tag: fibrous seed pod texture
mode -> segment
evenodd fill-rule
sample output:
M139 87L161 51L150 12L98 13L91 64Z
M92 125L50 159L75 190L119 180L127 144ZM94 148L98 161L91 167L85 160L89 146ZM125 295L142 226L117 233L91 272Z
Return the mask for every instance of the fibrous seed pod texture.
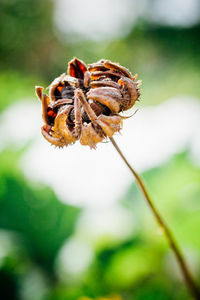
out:
M36 94L42 103L44 125L41 130L45 139L55 146L62 147L72 144L79 140L82 145L87 145L94 149L99 141L100 142L108 137L112 137L114 133L120 131L123 117L118 114L121 112L130 109L138 99L140 95L139 87L142 81L135 81L137 76L132 76L130 72L125 68L108 60L103 59L93 64L87 66L84 62L74 57L68 64L68 68L67 73L63 73L50 84L49 89L49 96L42 92L44 87L36 86Z

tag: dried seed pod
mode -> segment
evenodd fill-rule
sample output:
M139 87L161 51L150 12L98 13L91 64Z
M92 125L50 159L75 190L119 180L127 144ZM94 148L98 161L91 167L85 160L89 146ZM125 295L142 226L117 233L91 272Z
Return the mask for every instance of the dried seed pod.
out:
M142 83L136 80L137 74L133 77L127 69L115 63L103 59L96 63L91 64L87 67L84 62L74 57L68 64L68 68L67 73L62 74L51 83L49 87L49 96L43 93L43 87L35 86L36 94L42 103L44 125L42 128L42 133L45 139L55 146L62 147L72 144L79 140L82 145L87 145L94 149L97 143L119 131L122 125L122 117L118 114L122 111L130 109L138 99L140 95L139 85Z

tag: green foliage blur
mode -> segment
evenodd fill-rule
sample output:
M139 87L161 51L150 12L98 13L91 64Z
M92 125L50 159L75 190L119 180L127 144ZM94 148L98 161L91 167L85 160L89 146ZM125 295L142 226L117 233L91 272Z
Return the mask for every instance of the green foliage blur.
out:
M0 293L5 300L61 300L96 299L100 297L112 297L104 299L147 300L185 300L191 298L178 270L175 260L135 184L132 184L118 203L132 211L137 225L131 238L121 241L97 243L94 247L95 255L89 267L79 276L66 275L64 279L59 275L56 267L58 254L65 242L76 236L76 226L83 208L63 204L50 187L34 183L25 178L19 163L21 157L28 146L22 149L3 149L0 153ZM25 98L32 100L34 96L34 86L38 84L48 86L49 82L65 70L67 61L76 56L89 63L99 60L103 57L119 62L131 70L138 70L143 81L141 105L155 105L179 94L186 94L200 98L200 68L200 42L199 44L200 23L190 28L159 26L141 18L128 35L122 38L104 42L79 39L75 43L61 39L53 26L54 3L49 0L0 0L0 113L14 103ZM185 254L198 283L200 284L200 241L199 237L200 221L200 169L191 162L186 149L184 153L177 154L169 162L162 166L144 173L143 176L160 210L172 229Z

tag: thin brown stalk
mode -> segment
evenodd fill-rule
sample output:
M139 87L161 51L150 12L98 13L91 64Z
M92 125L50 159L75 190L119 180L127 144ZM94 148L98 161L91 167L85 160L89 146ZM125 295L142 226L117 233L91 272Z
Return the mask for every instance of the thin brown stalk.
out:
M111 137L110 139L113 145L123 160L134 176L136 181L140 188L143 194L151 209L154 216L162 230L174 254L181 271L183 276L185 280L185 282L192 295L194 299L199 300L200 300L200 292L191 275L185 260L181 251L171 232L161 216L157 209L153 203L145 186L144 183L139 175L131 166L123 154L113 138Z

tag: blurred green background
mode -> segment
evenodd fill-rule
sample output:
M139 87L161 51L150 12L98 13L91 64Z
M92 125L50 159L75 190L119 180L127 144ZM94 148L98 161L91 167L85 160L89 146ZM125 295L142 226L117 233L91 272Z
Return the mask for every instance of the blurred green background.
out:
M13 147L13 138L4 126L6 113L12 108L14 112L8 122L12 124L17 135L19 128L15 122L18 112L15 108L21 102L40 105L34 94L34 85L47 86L57 76L66 70L67 61L76 55L88 64L105 57L127 67L134 73L139 73L139 78L143 81L141 101L138 107L150 106L155 107L171 98L175 98L185 94L188 99L196 99L195 105L199 106L200 92L200 6L199 1L171 1L104 1L100 2L89 0L72 1L28 0L0 0L0 127L1 132L0 153L0 293L3 300L60 300L91 299L115 296L111 299L140 300L191 299L173 256L167 244L135 184L131 184L116 197L116 205L120 211L125 211L134 222L129 224L129 233L116 237L110 233L96 234L95 224L86 224L93 227L93 236L81 229L81 222L87 223L87 204L78 206L68 199L64 203L52 185L42 182L39 178L35 181L27 177L21 164L21 159L32 146L34 136L21 144L16 141ZM143 176L155 201L181 246L196 280L200 284L200 163L191 158L188 143L182 151L175 150L169 159L152 168L146 167ZM80 182L75 182L74 187L81 199L81 192L77 190ZM66 182L71 170L65 170ZM120 217L109 223L122 222ZM31 118L31 109L25 119ZM129 147L134 147L130 137ZM106 222L102 216L100 223ZM95 154L98 160L98 148ZM31 159L35 160L34 153Z

